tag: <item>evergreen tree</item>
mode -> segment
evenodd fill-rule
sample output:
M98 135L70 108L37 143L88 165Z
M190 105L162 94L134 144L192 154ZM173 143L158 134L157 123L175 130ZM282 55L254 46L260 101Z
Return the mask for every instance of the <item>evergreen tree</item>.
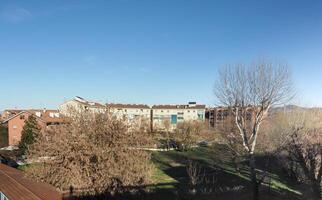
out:
M28 146L34 143L40 131L40 127L39 127L35 116L34 115L30 115L26 121L22 131L21 140L18 147L22 155L24 155L26 152L28 148Z
M0 148L7 146L8 146L8 128L1 124L0 125Z

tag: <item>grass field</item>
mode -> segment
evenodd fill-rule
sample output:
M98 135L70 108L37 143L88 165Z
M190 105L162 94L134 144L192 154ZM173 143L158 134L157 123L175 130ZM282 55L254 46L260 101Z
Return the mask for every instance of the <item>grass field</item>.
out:
M174 199L194 199L239 200L247 200L251 199L250 183L247 165L241 162L240 172L237 172L230 160L229 151L222 145L215 145L212 147L199 147L192 150L184 152L178 151L174 151L152 152L152 161L155 167L152 179L152 184L142 187L150 191L134 194L122 194L120 199L170 200ZM276 200L280 199L291 200L310 200L310 190L308 186L298 184L287 178L284 174L283 170L279 167L277 163L272 162L270 169L268 174L270 178L270 184L267 182L260 187L260 200ZM189 194L189 178L186 169L186 164L188 159L199 163L206 178L211 181L197 185L197 192L194 196ZM265 158L258 156L258 165L259 167ZM29 166L19 167L22 170Z
M172 151L164 152L154 152L152 155L152 161L156 167L153 179L155 192L157 199L231 199L251 199L250 183L247 165L245 163L241 163L240 173L235 170L234 166L229 159L229 154L227 149L222 145L214 145L214 147L199 147L187 152ZM294 181L290 180L285 176L283 170L279 167L277 163L272 162L268 174L270 178L260 188L260 193L261 199L290 199L294 200L299 199L309 199L309 190L307 186L294 183ZM186 163L188 159L199 163L203 170L206 178L213 180L211 185L201 184L198 188L198 193L195 195L188 195L189 187L189 179L186 170ZM257 164L260 166L260 162L264 159L259 156L257 160L261 161ZM213 191L209 192L210 188Z

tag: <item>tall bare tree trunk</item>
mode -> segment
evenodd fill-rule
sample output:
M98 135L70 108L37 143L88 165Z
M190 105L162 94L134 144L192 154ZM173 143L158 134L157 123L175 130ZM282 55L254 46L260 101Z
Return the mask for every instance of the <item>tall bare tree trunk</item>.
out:
M314 199L319 200L321 200L322 199L322 195L321 186L319 183L315 182L316 183L312 183L312 188L314 196Z
M215 86L215 94L218 100L222 105L232 109L233 116L235 117L235 122L240 134L242 140L242 144L248 153L249 159L250 176L253 186L253 200L259 200L259 187L262 182L257 180L255 158L254 153L256 149L257 137L259 133L259 129L262 121L267 117L267 112L271 107L287 103L293 96L292 83L290 74L287 66L282 64L261 61L248 66L240 64L226 66L219 71L219 78ZM250 114L252 119L248 119L248 114Z
M257 179L256 173L256 169L255 158L253 153L250 153L249 160L250 172L252 184L253 192L253 200L259 200L259 185Z

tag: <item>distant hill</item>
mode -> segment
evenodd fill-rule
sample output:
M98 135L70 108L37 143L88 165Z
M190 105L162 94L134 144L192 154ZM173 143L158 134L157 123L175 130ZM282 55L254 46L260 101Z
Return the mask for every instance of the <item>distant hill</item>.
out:
M307 107L303 107L295 105L287 105L285 106L272 108L270 111L271 113L284 112L289 112L293 110L320 110L322 111L322 108L318 107L313 107L311 108Z

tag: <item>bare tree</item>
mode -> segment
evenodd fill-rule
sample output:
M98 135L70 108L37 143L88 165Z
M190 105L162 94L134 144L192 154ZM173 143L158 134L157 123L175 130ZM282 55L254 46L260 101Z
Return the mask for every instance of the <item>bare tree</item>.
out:
M201 166L195 161L189 160L188 160L186 168L188 176L189 176L190 192L192 194L196 194L197 190L196 189L197 185L202 183L204 181L205 177L205 170L202 170Z
M94 194L112 194L124 190L130 186L140 186L149 182L151 169L149 153L139 148L147 142L149 134L139 127L135 130L123 121L108 113L92 113L84 111L73 114L69 122L64 125L56 127L50 130L45 130L37 140L30 148L28 158L30 160L35 160L41 163L27 169L28 174L33 177L41 181L47 182L62 190L79 191Z
M322 126L321 122L322 116L322 111L313 109L307 110L300 110L298 109L284 114L284 120L279 121L277 128L278 133L282 135L279 142L275 143L279 145L276 149L279 155L282 164L291 177L296 178L297 181L303 181L310 184L315 199L322 199L322 160Z
M220 135L220 140L227 146L229 151L231 155L230 158L235 167L235 169L239 174L240 172L240 163L241 159L245 154L245 150L242 144L241 137L239 136L239 132L236 126L234 120L236 119L232 116L227 116L227 118L223 120L223 126L216 127L216 129Z
M197 121L187 120L188 121L184 121L177 124L177 127L172 137L179 143L181 149L185 151L191 149L191 147L195 144L196 144L197 137L202 129L201 123Z
M250 174L253 186L253 199L255 200L259 199L259 187L260 183L257 178L256 166L254 152L255 154L257 139L259 133L259 129L270 108L277 105L285 103L292 97L292 84L289 71L287 66L280 64L275 64L262 61L247 66L243 65L232 65L222 68L219 72L219 78L216 83L214 91L216 97L220 104L224 106L230 107L235 118L235 124L239 131L243 146L247 153L249 160ZM247 115L248 109L252 109L253 113L252 121L249 125L247 122Z
M162 124L165 130L165 131L166 147L168 151L170 147L170 138L171 124L170 119L164 119L162 122Z

